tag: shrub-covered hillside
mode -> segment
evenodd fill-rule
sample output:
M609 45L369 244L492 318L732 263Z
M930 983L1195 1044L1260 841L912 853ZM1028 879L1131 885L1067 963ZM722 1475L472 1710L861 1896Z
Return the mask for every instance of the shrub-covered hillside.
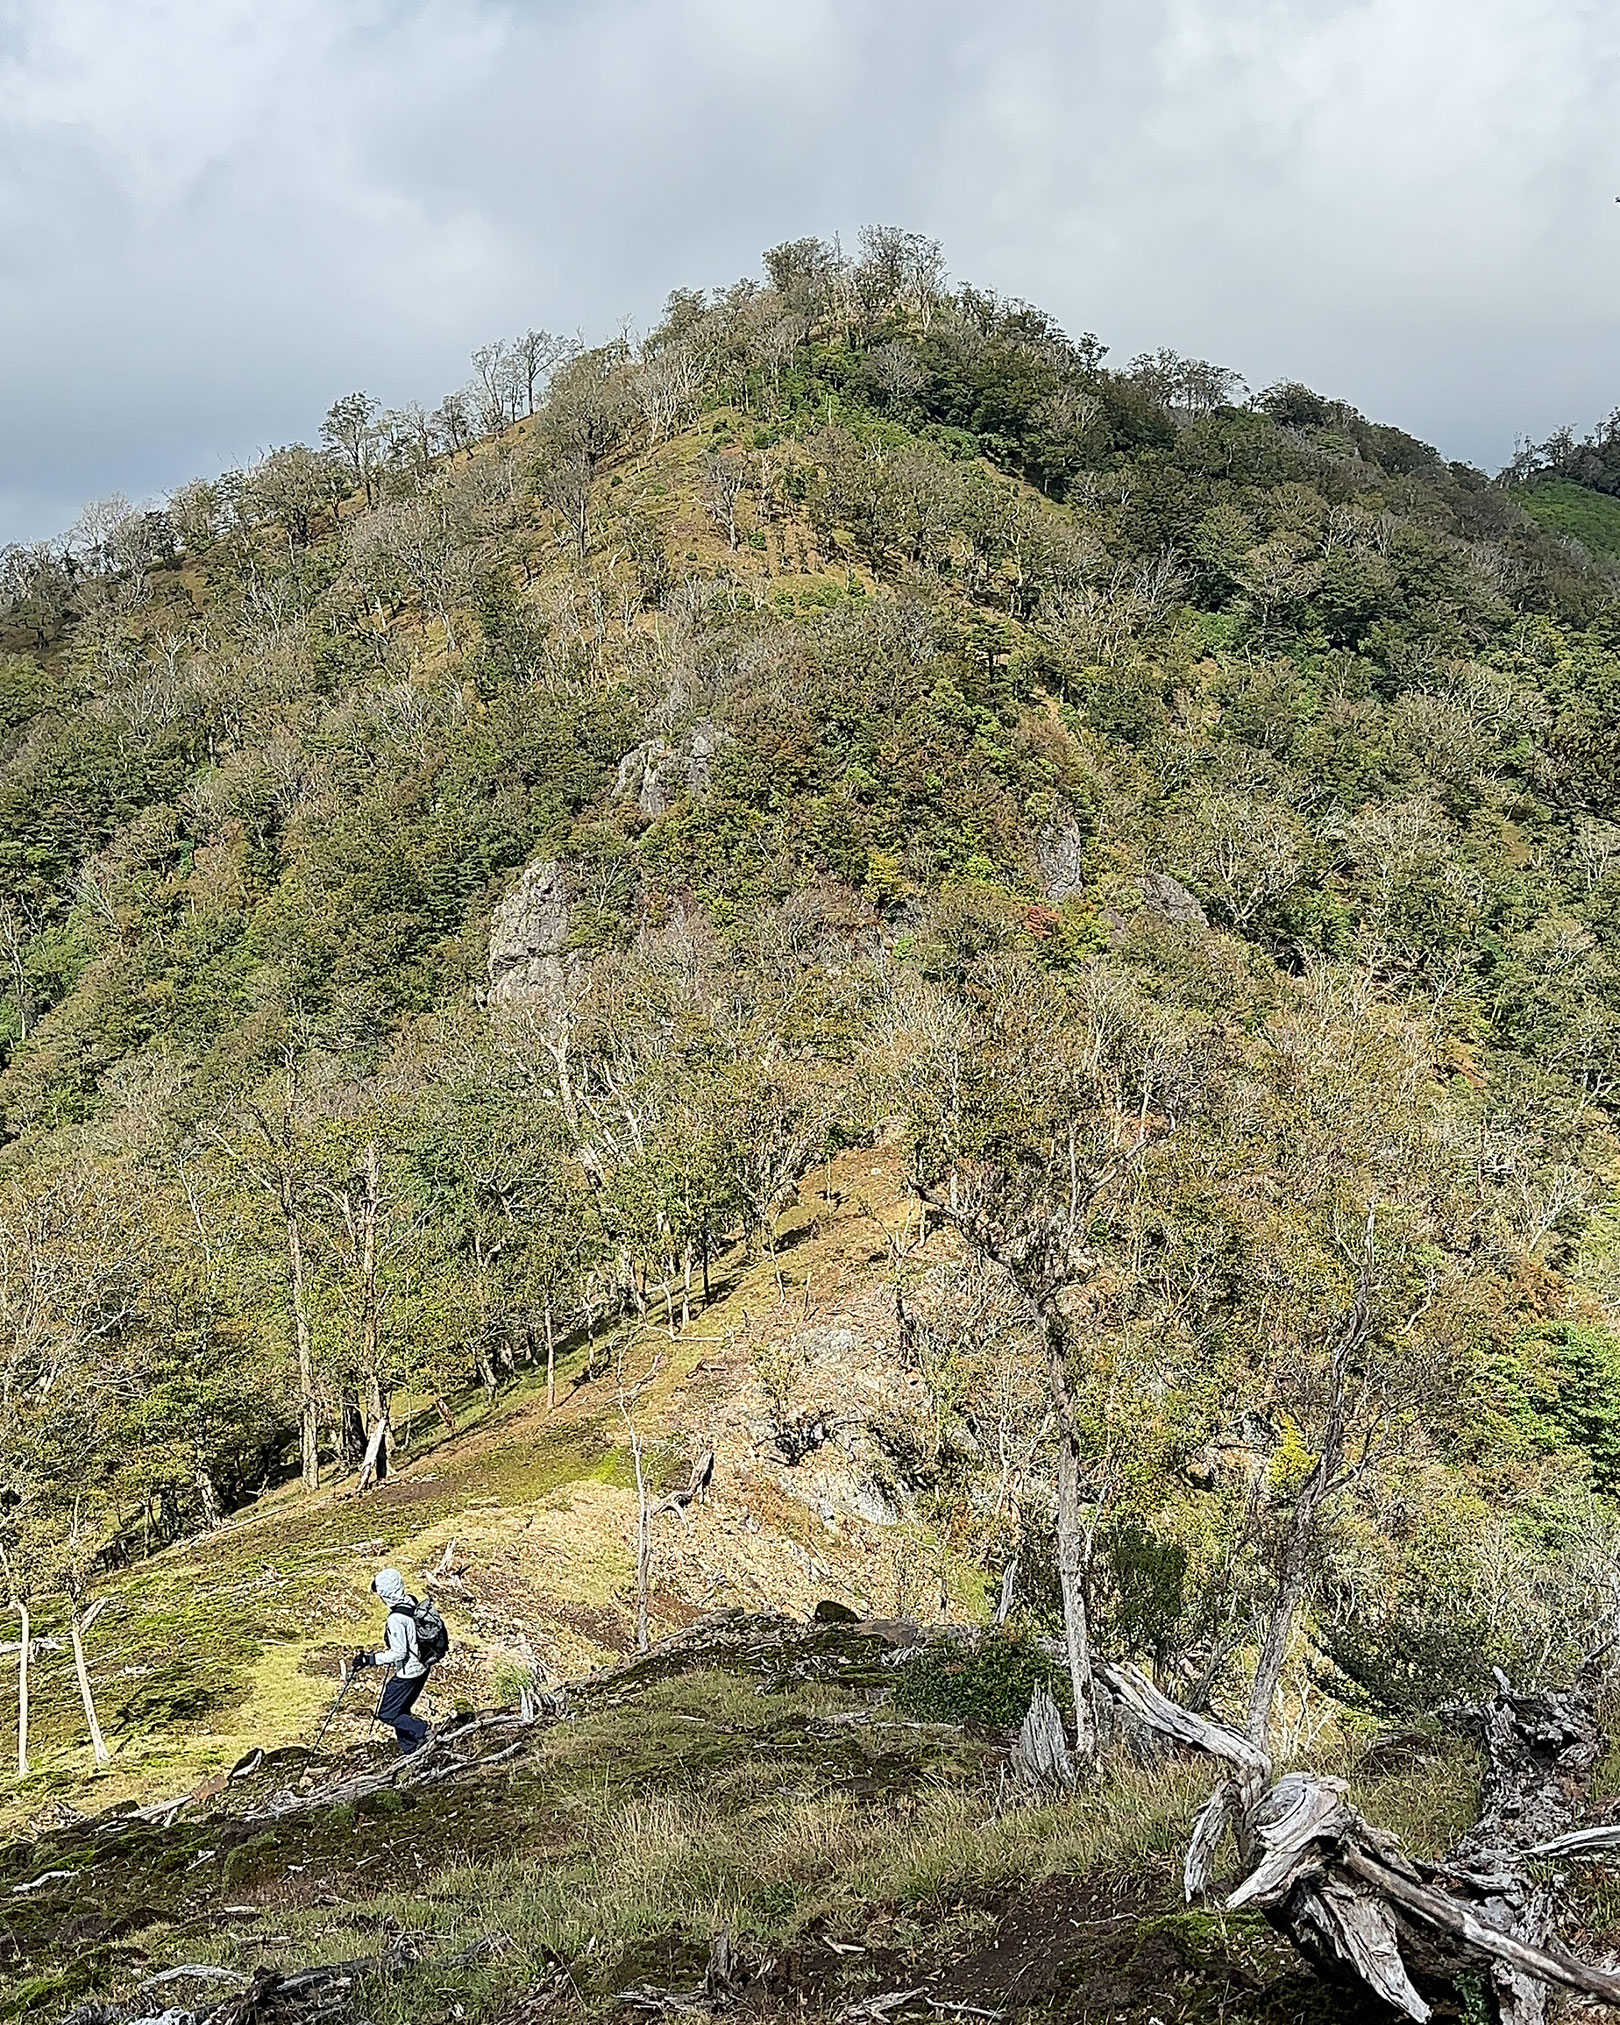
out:
M0 1540L11 1597L47 1617L84 1606L107 1570L222 1517L266 1484L353 1474L381 1423L443 1422L551 1355L611 1386L634 1346L697 1316L740 1245L767 1252L800 1184L841 1147L897 1144L918 1208L872 1246L927 1413L896 1474L932 1528L1038 1618L1068 1614L1200 1703L1298 1712L1312 1676L1352 1703L1403 1714L1475 1685L1494 1662L1525 1678L1564 1674L1608 1637L1620 1474L1613 1126L1620 1055L1620 605L1615 574L1537 502L1297 384L1250 395L1233 372L1162 353L1120 365L1031 306L946 282L936 247L885 229L851 259L812 239L772 249L763 280L676 294L647 338L584 351L537 334L477 354L478 381L431 412L339 400L319 435L145 510L94 508L68 538L5 557L1 775ZM781 1421L814 1448L789 1344L765 1376Z

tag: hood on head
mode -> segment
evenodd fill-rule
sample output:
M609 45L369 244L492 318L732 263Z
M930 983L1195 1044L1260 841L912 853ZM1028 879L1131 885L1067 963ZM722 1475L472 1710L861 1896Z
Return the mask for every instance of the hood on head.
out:
M397 1570L385 1567L373 1578L372 1589L382 1600L392 1605L403 1602L408 1593L402 1576Z

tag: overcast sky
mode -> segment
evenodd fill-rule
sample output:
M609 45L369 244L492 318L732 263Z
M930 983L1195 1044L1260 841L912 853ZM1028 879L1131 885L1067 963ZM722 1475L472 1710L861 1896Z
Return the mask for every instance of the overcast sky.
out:
M651 319L671 287L734 281L777 239L895 222L941 238L954 274L1029 298L1108 343L1116 361L1161 344L1237 368L1254 384L1297 377L1493 469L1522 434L1591 423L1620 401L1620 9L1610 0L0 0L0 540L53 534L96 495L149 496L315 430L331 398L361 386L389 402L435 398L466 378L471 346L536 324L596 336Z

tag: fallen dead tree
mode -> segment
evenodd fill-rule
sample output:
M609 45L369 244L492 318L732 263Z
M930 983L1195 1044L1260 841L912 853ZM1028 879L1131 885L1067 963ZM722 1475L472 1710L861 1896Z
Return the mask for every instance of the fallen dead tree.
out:
M63 2025L339 2025L352 2014L355 1991L362 1978L404 1958L397 1950L379 1955L285 1974L270 1968L259 1968L250 1977L200 1964L187 1965L150 1978L139 1987L138 1996L190 1981L205 1984L228 1983L231 1994L189 2010L160 2005L91 2003L69 2011Z
M358 2016L355 1999L364 1980L422 1958L419 1949L406 1940L394 1940L378 1954L284 1972L263 1965L248 1975L207 1964L184 1964L149 1977L137 1986L134 2001L127 2003L87 2003L67 2013L62 2025L347 2025ZM227 1986L229 1994L190 2010L143 2005L153 1992L188 1985ZM485 1937L445 1959L457 1966L503 1953L512 1944L503 1934Z
M1243 1876L1223 1901L1229 1909L1259 1909L1321 1973L1338 1982L1360 1982L1401 2013L1422 2025L1438 2001L1463 2002L1482 1985L1491 1992L1501 2025L1544 2025L1550 1992L1558 1986L1620 2007L1620 1973L1575 1958L1554 1937L1560 1877L1555 1860L1620 1847L1620 1828L1575 1829L1605 1742L1588 1696L1578 1691L1514 1695L1504 1683L1480 1716L1488 1762L1478 1822L1437 1865L1418 1861L1351 1807L1344 1782L1297 1771L1274 1778L1270 1758L1247 1738L1171 1703L1132 1666L1108 1665L1099 1674L1124 1710L1158 1736L1212 1755L1229 1768L1193 1826L1183 1872L1187 1901L1202 1901L1213 1892L1217 1858L1230 1832Z

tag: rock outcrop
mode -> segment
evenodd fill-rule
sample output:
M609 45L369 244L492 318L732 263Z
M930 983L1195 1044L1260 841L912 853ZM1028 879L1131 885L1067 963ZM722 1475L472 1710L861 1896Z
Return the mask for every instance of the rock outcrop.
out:
M1175 925L1207 929L1209 925L1205 910L1191 893L1174 878L1162 872L1142 873L1137 881L1144 907Z
M544 995L561 985L571 916L566 873L561 863L547 860L528 866L517 885L497 906L491 926L488 965L492 1000L514 1000Z
M1150 871L1113 883L1110 902L1101 908L1101 917L1111 942L1116 944L1128 938L1134 925L1141 926L1142 916L1148 916L1198 934L1209 929L1208 917L1197 898L1168 873Z
M713 763L719 752L731 741L730 734L706 721L690 727L675 744L657 737L635 748L620 761L614 792L617 802L633 802L644 817L654 819L665 813L671 801L684 794L704 794L711 784Z
M1083 891L1085 837L1079 823L1071 821L1051 824L1042 834L1036 848L1036 861L1048 898L1059 904Z

